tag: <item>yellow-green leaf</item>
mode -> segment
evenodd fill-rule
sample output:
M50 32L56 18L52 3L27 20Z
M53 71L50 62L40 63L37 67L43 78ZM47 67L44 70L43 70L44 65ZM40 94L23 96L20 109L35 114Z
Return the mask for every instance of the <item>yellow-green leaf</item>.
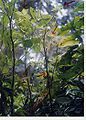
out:
M58 46L61 47L66 47L75 45L79 43L79 41L74 39L74 37L72 36L64 36L66 37L62 37L62 39L58 42Z

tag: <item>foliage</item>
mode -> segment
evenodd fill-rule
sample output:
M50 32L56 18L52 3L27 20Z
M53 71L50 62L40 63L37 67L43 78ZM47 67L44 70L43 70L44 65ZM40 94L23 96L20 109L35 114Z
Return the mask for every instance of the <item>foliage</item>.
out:
M84 57L84 44L83 40L84 28L84 5L83 1L77 0L78 1L64 0L56 0L52 1L50 0L46 1L36 0L10 0L4 1L6 0L0 0L0 115L3 116L84 116Z

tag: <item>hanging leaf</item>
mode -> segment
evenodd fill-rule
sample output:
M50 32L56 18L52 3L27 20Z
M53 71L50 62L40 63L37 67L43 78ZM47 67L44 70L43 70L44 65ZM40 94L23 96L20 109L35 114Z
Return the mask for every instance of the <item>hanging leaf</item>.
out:
M59 41L58 46L61 47L65 47L77 45L79 42L78 40L75 40L73 36L64 36L66 37L61 37L63 38Z
M34 8L30 7L30 14L33 19L36 19L36 12Z

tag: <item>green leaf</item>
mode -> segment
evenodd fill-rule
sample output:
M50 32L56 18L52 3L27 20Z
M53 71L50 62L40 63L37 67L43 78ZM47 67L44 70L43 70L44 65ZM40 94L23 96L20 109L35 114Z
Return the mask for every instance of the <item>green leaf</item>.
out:
M8 24L9 22L7 15L4 14L1 20L2 20L2 24L4 25L5 28Z
M16 97L14 98L15 100L14 105L18 106L20 108L22 106L23 106L24 95L22 93L20 94Z
M4 8L2 0L0 0L0 6L2 10L3 12L4 10Z
M59 30L58 33L58 35L63 36L67 35L68 34L70 30L64 30L66 31Z
M80 41L74 40L76 39L72 36L64 36L66 37L62 37L62 39L58 42L58 46L61 47L65 47L77 45L79 42Z
M19 116L25 116L25 112L26 113L24 109L22 108L18 108L14 114L14 115Z
M74 20L74 23L75 29L79 29L83 28L84 30L84 17L82 16L83 17L76 16Z
M67 104L71 102L71 99L69 97L65 96L61 97L59 97L56 99L58 103L63 104Z
M52 17L49 15L45 15L41 16L44 17L38 21L37 26L40 27L45 27L50 21Z
M29 46L29 48L32 47L33 43L32 44L32 40L28 39L30 40L26 39L28 40L23 40L23 46L28 48Z
M32 18L36 19L36 12L34 8L30 7L30 14Z
M9 69L5 66L3 70L3 72L4 74L8 74L9 73Z
M23 9L23 11L21 12L16 12L15 15L15 19L16 23L19 27L22 32L27 35L28 34L30 34L33 30L32 24L31 23L29 13L28 15L27 10Z
M63 25L61 29L59 30L63 31L67 30L71 30L73 26L73 21L69 22L68 21L67 25Z
M34 52L39 52L41 50L42 42L41 44L41 40L38 36L38 38L32 38L33 45L32 48L36 51Z
M74 10L74 12L84 11L84 2L82 1L79 2L78 1Z
M83 58L84 57L80 56L78 61L73 67L68 70L63 72L63 73L59 75L59 77L65 80L68 80L73 78L80 73L82 73L84 68L83 65L84 67L83 62Z

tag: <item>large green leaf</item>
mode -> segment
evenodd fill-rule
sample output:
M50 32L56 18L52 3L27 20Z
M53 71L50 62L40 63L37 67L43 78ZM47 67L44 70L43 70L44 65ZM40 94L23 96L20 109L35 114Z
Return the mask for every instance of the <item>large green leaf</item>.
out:
M74 36L64 36L66 37L61 37L63 38L59 41L58 46L61 47L73 46L79 43L77 40L75 40Z

